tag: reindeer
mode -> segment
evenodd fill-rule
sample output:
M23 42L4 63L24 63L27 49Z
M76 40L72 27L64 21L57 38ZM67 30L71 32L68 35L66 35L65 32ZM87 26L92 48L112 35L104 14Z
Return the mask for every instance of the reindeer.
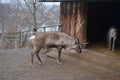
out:
M36 56L39 62L39 64L42 64L42 61L39 56L39 53L42 48L49 48L47 49L52 48L56 48L58 51L57 63L60 64L62 64L60 57L61 57L61 52L64 47L66 49L67 48L71 50L73 49L77 52L80 53L82 52L81 48L81 44L87 44L85 43L80 43L78 39L77 38L73 38L66 34L61 32L57 33L53 32L37 32L37 33L29 38L33 43L34 47L32 51L31 52L31 61L30 63L32 66L33 62L33 57L36 53Z
M115 44L117 37L117 28L114 26L110 27L110 29L108 31L108 49L113 51L114 53L115 48Z

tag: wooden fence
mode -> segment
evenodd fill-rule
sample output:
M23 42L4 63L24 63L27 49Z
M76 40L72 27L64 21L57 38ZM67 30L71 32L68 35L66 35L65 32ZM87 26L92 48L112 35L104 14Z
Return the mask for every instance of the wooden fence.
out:
M27 41L28 43L28 38L32 35L32 31L31 30L29 31L20 32L6 33L0 33L0 42L2 45L2 47L7 48L21 48L25 47L26 43ZM59 32L60 31L59 26L59 24L56 28L56 26L52 26L42 27L38 28L38 32Z

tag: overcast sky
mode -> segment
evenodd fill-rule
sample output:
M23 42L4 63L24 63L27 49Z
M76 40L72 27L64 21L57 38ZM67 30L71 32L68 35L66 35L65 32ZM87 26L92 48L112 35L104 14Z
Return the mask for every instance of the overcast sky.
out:
M60 5L60 2L43 2L47 5L50 5L55 4L56 5ZM1 0L1 2L6 3L8 3L12 1L13 0ZM21 0L21 1L22 1L23 0Z
M43 2L47 5L50 5L55 4L56 5L60 5L60 2Z

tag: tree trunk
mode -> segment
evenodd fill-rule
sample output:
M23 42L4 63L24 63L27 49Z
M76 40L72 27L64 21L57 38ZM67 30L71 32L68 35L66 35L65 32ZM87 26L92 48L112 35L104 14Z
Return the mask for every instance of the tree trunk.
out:
M36 15L36 0L33 2L33 24L34 26L33 31L33 35L36 31L37 33L37 28Z

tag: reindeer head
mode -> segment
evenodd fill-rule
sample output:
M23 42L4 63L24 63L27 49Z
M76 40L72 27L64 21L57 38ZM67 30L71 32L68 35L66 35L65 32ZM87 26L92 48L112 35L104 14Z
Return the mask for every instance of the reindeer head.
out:
M81 53L82 53L82 45L85 45L90 43L88 42L81 43L77 37L75 37L74 40L74 45L72 49L74 49L76 52Z
M79 40L76 36L74 39L74 46L71 48L74 49L76 52L81 53L82 52L81 45Z

